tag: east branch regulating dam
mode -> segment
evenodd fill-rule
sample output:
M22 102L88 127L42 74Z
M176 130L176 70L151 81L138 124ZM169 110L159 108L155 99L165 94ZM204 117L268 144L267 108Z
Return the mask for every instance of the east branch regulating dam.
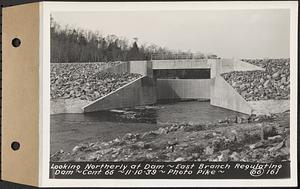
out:
M264 70L263 68L235 59L184 59L180 60L157 60L124 62L115 66L110 67L104 70L105 72L120 73L137 73L143 76L98 99L94 101L79 101L67 99L62 99L51 103L51 114L66 113L77 113L92 112L112 109L125 108L146 105L151 105L166 100L209 100L211 105L228 109L247 114L265 114L282 112L289 109L289 100L273 100L247 101L228 83L224 79L220 74L235 71L245 71Z

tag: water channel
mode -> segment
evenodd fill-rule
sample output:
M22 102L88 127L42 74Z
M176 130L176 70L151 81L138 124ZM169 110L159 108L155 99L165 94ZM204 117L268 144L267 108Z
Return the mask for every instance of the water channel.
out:
M51 147L50 151L53 153L61 149L65 151L71 151L73 147L81 143L85 143L99 141L108 141L122 136L127 133L140 133L155 130L165 125L164 123L177 123L188 122L197 123L214 122L232 115L241 115L241 114L233 111L217 107L211 106L209 102L189 101L184 102L169 103L159 104L155 106L137 107L133 109L128 109L104 111L92 113L78 114L61 114L51 115L51 138L50 143Z

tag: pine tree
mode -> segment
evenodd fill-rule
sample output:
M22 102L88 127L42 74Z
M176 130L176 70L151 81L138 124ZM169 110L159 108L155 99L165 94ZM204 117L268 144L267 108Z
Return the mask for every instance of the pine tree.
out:
M128 60L140 60L141 57L140 56L139 48L138 47L137 42L134 42L131 48L128 53Z

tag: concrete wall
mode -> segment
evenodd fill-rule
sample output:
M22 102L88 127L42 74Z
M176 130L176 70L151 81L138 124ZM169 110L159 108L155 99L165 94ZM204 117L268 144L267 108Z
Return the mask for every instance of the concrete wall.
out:
M265 69L254 65L246 62L235 59L221 59L217 60L211 61L209 63L211 67L211 78L213 78L223 73L226 73L234 71L249 71L260 70L264 71Z
M51 116L53 114L72 113L83 113L83 109L82 108L90 103L90 101L77 99L51 99L50 103L51 109L50 107L50 112Z
M290 100L261 100L257 101L248 101L247 103L254 109L253 113L259 115L264 114L262 115L268 114L281 113L290 110Z
M146 76L152 77L153 75L152 66L152 62L150 61L131 61L129 62L125 62L115 66L107 68L108 69L103 70L104 72L119 73L136 73Z
M265 71L265 69L254 65L243 61L238 60L234 60L234 71L251 71L258 70Z
M266 109L261 103L255 106L251 105L228 83L219 74L235 71L247 71L260 70L264 71L265 69L239 60L233 59L221 59L210 63L211 67L211 91L210 96L211 102L210 100L211 105L217 106L247 114L254 113L255 109L261 108L255 113L263 111L260 109Z
M210 66L207 61L206 59L184 59L182 60L152 60L152 64L153 64L152 68L155 69L205 69L210 68Z
M210 79L157 79L157 96L158 100L165 99L209 99L210 97Z
M130 71L130 66L129 62L124 62L115 66L113 66L103 70L103 72L118 73L126 73Z
M215 76L217 77L211 79L211 84L210 101L211 105L220 107L224 108L243 113L247 114L251 114L253 110L252 109L252 108L242 96L237 93L230 85L230 84L225 81L221 76Z
M153 73L152 68L152 62L150 61L130 61L129 72L132 73L136 73L140 74L144 76L147 76L152 77Z
M83 106L84 112L91 112L111 109L118 108L132 107L140 105L147 105L156 103L156 96L155 83L151 78L147 77L142 77L132 82L101 98L95 101L84 107Z
M220 69L221 68L219 68L221 64L220 65L221 60L219 59L217 59L213 61L208 61L208 65L209 64L211 69L210 70L210 78L212 78L216 77L217 74L220 74L218 73Z
M234 59L220 59L216 61L211 64L211 78L213 78L220 74L229 72L234 71Z

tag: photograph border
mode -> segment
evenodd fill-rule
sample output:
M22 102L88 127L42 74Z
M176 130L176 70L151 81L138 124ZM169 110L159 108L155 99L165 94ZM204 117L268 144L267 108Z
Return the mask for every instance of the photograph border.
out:
M244 2L238 2L41 2L40 7L40 77L40 82L39 87L40 93L39 138L40 143L39 150L39 186L46 187L100 187L155 187L159 186L178 187L183 186L187 187L196 186L222 187L229 186L259 187L264 186L297 186L297 99L298 74L297 73L298 68L297 51L298 44L297 43L298 15L297 2L275 2L273 1L269 2L265 1L259 2L250 1ZM49 179L49 172L50 150L50 14L53 12L69 12L108 11L124 11L179 10L237 10L256 9L290 9L290 61L297 64L290 64L291 75L290 76L291 80L290 103L290 137L291 143L290 147L291 171L291 179L260 179L256 182L252 182L256 179L227 179L167 179L92 179Z

